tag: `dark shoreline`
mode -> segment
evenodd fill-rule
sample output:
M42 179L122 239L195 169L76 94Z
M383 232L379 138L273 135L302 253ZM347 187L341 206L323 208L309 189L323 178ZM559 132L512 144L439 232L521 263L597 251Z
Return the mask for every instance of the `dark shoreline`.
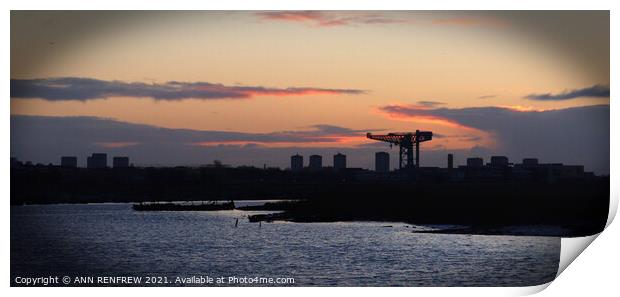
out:
M375 175L368 178L345 171L337 172L331 170L295 172L278 170L249 168L165 168L83 169L33 166L11 169L11 205L35 204L117 202L223 201L252 200L294 200L295 202L271 204L261 207L240 207L239 210L284 211L275 215L248 216L251 221L282 220L296 222L377 221L405 222L418 225L435 224L474 226L491 226L462 231L446 231L442 232L495 233L509 232L496 229L508 226L562 226L567 229L566 236L586 236L601 232L606 224L609 208L610 182L609 177L592 176L579 178L518 180L506 175L488 179L467 178L461 181L455 181L441 177L431 178L423 174L407 175L403 172L395 172L385 176Z
M526 224L520 225L463 225L459 227L441 228L444 226L454 226L448 224L434 223L432 228L421 230L411 230L412 233L426 234L427 233L436 234L469 235L517 236L538 236L561 237L580 237L597 233L598 226L585 226L581 225L577 226L555 225L530 225ZM271 222L282 221L298 223L323 223L346 222L373 222L400 223L421 226L429 226L429 224L423 224L413 221L385 219L384 220L374 219L367 220L363 219L343 219L323 220L308 218L296 218L285 212L279 212L279 213L261 214L247 216L250 222ZM392 227L390 224L384 227Z
M542 224L534 225L530 224L512 225L493 224L475 225L459 225L456 228L454 224L440 223L426 224L410 220L404 220L396 218L385 217L381 218L377 217L373 218L335 217L328 219L318 216L311 216L297 217L289 211L295 203L294 201L279 201L277 202L268 202L262 205L246 206L235 207L231 209L226 208L218 209L191 209L193 211L220 211L229 210L254 211L278 211L273 213L263 214L251 214L247 215L248 221L252 223L263 222L269 223L279 221L283 221L297 223L324 223L347 222L378 222L407 224L405 227L411 226L411 233L426 234L467 235L510 236L533 236L556 237L578 237L597 233L597 226L585 225L577 225L571 226ZM71 204L55 203L49 203L47 204L29 204L32 205L62 205L101 204L99 203L75 203ZM190 209L157 209L147 211L186 211ZM394 227L391 225L387 225L383 227ZM417 230L420 226L424 229Z

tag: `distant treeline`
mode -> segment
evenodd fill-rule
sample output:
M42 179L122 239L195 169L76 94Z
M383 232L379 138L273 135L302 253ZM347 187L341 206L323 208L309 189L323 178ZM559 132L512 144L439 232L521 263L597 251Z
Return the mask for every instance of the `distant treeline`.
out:
M546 182L500 180L491 182L469 181L456 182L445 179L417 179L396 174L370 176L364 172L327 170L294 172L276 169L211 167L195 168L137 168L103 169L65 168L53 166L24 166L11 169L11 205L58 203L120 202L196 200L281 199L303 199L304 201L289 206L281 219L305 221L374 220L383 221L394 220L416 223L497 225L502 224L545 224L566 226L584 234L601 231L606 221L609 203L609 177L604 177Z
M328 170L320 172L293 172L277 169L262 169L251 167L201 167L197 168L181 167L161 167L143 168L135 167L112 169L65 168L57 166L22 166L11 168L11 203L15 205L25 204L119 202L202 200L276 199L280 198L293 199L312 198L312 193L320 188L328 189L347 182L347 174L340 174Z

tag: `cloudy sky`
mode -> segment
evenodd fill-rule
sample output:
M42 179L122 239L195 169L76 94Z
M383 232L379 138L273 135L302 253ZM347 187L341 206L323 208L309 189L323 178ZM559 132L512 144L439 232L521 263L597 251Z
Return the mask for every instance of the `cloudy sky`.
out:
M422 146L422 166L445 166L446 153L454 153L458 165L470 156L507 155L514 163L525 157L537 157L543 162L581 164L598 173L609 173L609 12L458 12L356 11L118 12L56 12L11 12L11 155L20 159L57 164L61 155L77 155L81 165L90 152L106 152L112 155L128 155L136 165L194 165L210 163L216 158L232 165L288 166L290 154L325 154L326 165L331 165L331 153L346 152L352 167L372 167L374 151L387 150L396 162L396 149L365 139L365 132L380 133L421 130L433 131L437 137Z

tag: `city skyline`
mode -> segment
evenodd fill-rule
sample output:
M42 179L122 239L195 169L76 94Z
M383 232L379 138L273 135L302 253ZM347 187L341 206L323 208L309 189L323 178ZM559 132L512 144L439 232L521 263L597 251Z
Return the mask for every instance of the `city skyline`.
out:
M333 154L333 163L323 163L323 155L317 154L309 155L307 161L304 161L304 155L297 154L290 156L290 166L282 168L279 166L267 168L267 164L263 164L263 169L280 169L292 171L308 170L315 171L319 169L328 169L337 171L345 169L360 170L368 170L378 172L391 172L396 173L401 170L406 173L410 170L405 167L400 168L398 163L394 168L390 161L390 153L385 151L377 151L374 155L374 168L364 168L347 166L347 155L340 152ZM584 170L583 165L546 162L542 162L536 157L524 158L520 160L513 160L506 156L494 155L487 159L476 156L468 156L464 157L465 162L454 164L454 154L450 153L445 156L445 166L420 166L422 176L427 169L447 169L452 170L470 168L494 168L503 167L509 169L525 166L531 169L535 167L542 168L562 167L572 170L578 167L581 173L592 173ZM80 158L76 156L60 156L60 162L44 164L39 163L35 164L28 160L20 160L15 157L11 157L11 166L55 166L67 168L84 168L91 169L114 168L148 168L153 166L137 165L130 163L130 157L124 156L112 156L111 162L107 162L107 153L98 152L85 157L85 166L80 166L78 161ZM219 160L213 160L213 163L194 166L188 168L206 167L231 167L231 165L223 163ZM238 165L231 168L259 167L251 165ZM179 167L172 164L172 166L160 166L160 168Z
M113 155L128 155L139 165L201 165L217 159L230 165L284 166L293 153L331 155L344 152L351 167L373 168L372 154L383 150L396 154L386 146L364 139L367 132L398 132L428 130L436 134L434 140L422 146L423 166L443 165L447 153L454 153L457 165L469 156L505 155L517 160L534 156L551 163L581 164L598 174L609 174L609 21L607 12L435 12L312 11L236 12L11 12L11 156L40 163L58 162L59 155L85 156L96 151L108 151Z

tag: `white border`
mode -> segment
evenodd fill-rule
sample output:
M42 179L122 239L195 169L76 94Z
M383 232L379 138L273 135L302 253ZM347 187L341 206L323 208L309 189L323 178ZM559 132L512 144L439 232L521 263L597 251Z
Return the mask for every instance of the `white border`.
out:
M63 10L86 9L153 9L170 10L193 9L233 10L320 9L345 10L358 9L381 10L404 9L427 10L527 10L531 9L554 10L611 10L612 25L611 56L611 85L617 86L618 58L613 53L618 53L617 38L613 38L613 34L618 32L618 10L612 1L577 1L573 0L557 1L534 1L522 0L518 1L452 0L423 2L419 1L385 1L367 0L345 1L316 0L312 1L254 0L233 0L204 3L198 3L193 1L145 0L123 1L112 0L99 2L70 0L63 1L28 0L30 1L2 1L3 9L2 36L4 41L2 66L5 70L4 79L0 82L6 98L2 108L3 119L1 132L3 139L10 139L9 116L10 112L9 93L10 69L9 31L10 19L9 9ZM542 294L549 296L570 296L577 292L584 296L596 287L597 295L613 296L618 293L616 287L618 267L618 237L619 229L616 224L612 225L563 273ZM455 295L474 296L518 295L531 294L546 288L548 284L540 286L525 288L329 288L309 288L298 290L288 288L268 289L246 288L209 288L184 288L182 294L251 295L268 296L312 295L328 293L354 294L364 296L383 294L409 295L414 294L441 296ZM63 289L29 288L31 289L10 288L5 296L28 295L48 295L77 296L86 294L98 296L104 296L117 293L166 295L178 293L170 288L115 288L94 290L85 288ZM10 250L9 220L10 216L8 205L9 194L9 166L8 157L0 158L0 175L4 195L2 227L4 242L1 248L3 256L0 277L4 283L3 291L9 286ZM580 247L594 238L562 240L564 262L568 253L568 247L576 242ZM612 174L612 208L614 214L618 201L618 187L620 180ZM618 128L618 110L611 104L611 120L612 132ZM611 152L618 151L618 136L611 134ZM618 173L618 159L611 154L611 173ZM9 144L0 147L1 155L9 156Z

